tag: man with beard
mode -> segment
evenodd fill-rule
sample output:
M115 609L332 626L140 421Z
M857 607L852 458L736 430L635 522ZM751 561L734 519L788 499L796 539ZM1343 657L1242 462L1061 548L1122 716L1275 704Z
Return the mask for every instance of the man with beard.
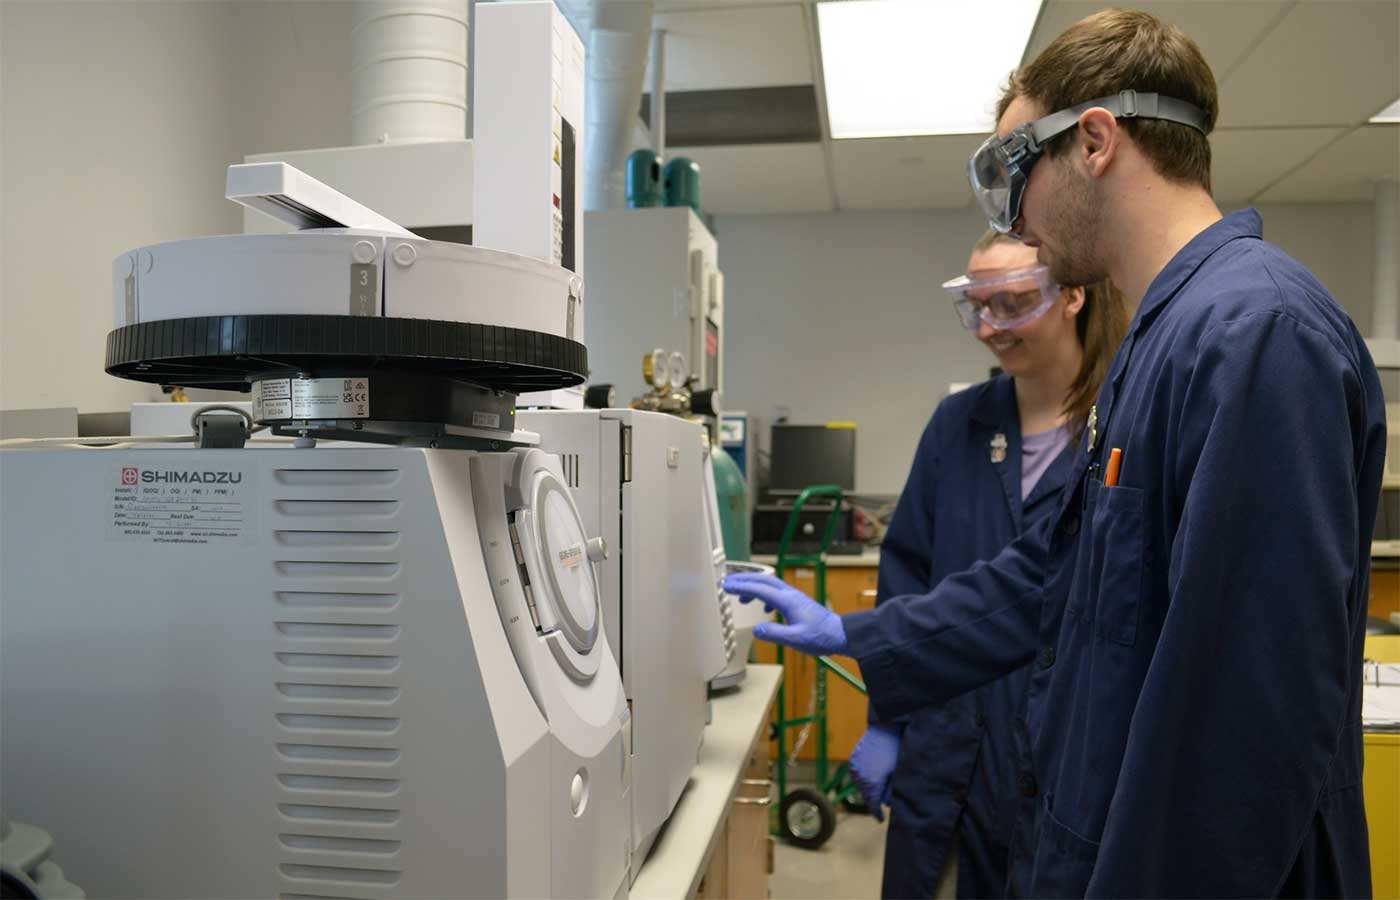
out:
M755 635L815 654L846 654L858 659L878 717L890 719L970 690L1031 661L1028 710L1038 814L1028 837L1012 846L1008 893L1034 897L1370 896L1369 858L1361 782L1360 682L1372 539L1386 433L1377 371L1352 322L1310 272L1263 239L1261 217L1252 209L1222 217L1210 195L1208 135L1219 111L1214 77L1196 45L1176 29L1142 13L1110 9L1074 25L1011 79L997 128L968 166L974 189L994 228L1021 236L1061 285L1084 285L1109 276L1138 307L1093 408L1058 510L992 560L944 580L931 593L841 617L773 578L737 575L726 588L781 611L787 624L764 624Z

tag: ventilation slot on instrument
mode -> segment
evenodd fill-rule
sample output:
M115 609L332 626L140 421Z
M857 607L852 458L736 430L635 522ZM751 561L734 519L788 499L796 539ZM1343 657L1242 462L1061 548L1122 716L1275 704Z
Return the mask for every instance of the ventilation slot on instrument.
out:
M390 549L398 545L399 539L399 531L324 531L302 530L277 530L275 534L277 543L283 546L303 548L380 549Z
M301 609L343 609L388 610L396 608L400 600L399 595L390 593L344 593L322 592L298 592L280 591L276 593L277 602L284 606Z
M304 578L366 578L384 580L392 578L398 573L399 565L395 563L308 561L278 561L274 564L279 574L289 577Z
M400 819L400 812L396 809L376 809L314 805L278 804L279 813L290 820L323 823L332 823L356 825L378 825L389 826L396 825Z
M581 458L579 454L561 454L560 459L566 483L573 488L578 488L581 483Z
M277 469L275 475L276 480L279 484L301 487L364 487L368 486L381 487L394 485L399 479L399 469Z
M309 775L278 774L278 780L283 786L291 790L363 794L392 794L398 791L400 784L398 779L363 778Z
M296 669L306 669L330 671L341 670L388 672L396 670L399 664L399 656L321 654L317 653L277 653L276 658L282 665Z
M281 724L292 729L369 732L384 734L391 733L397 730L400 720L396 718L363 717L277 713L276 717Z
M327 623L277 622L277 628L280 633L290 638L312 640L339 639L382 642L392 641L399 635L399 625Z
M287 893L278 893L278 900L358 900L358 898L349 898L337 895L319 894Z
M279 514L290 517L386 517L392 516L398 511L398 501L338 500L284 500L275 500L275 509Z
M400 692L399 688L390 686L334 685L293 683L277 683L278 690L285 697L296 700L322 700L384 704L392 703L398 699Z
M392 886L398 883L401 873L396 870L382 870L340 867L283 864L279 868L283 875L292 879L343 883L348 884L380 886Z
M401 847L401 841L318 836L317 835L279 834L279 840L285 849L337 853L353 853L386 856L396 853Z
M374 748L300 744L277 744L279 754L288 761L302 762L363 763L388 765L397 762L401 754L399 750L391 748Z

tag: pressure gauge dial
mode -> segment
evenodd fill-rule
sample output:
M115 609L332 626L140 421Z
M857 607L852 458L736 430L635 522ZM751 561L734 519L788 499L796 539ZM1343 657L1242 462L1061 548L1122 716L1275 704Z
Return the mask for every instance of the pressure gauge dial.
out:
M670 353L669 360L670 383L673 389L679 390L685 387L689 380L689 372L686 358L683 353L678 351Z
M645 357L643 361L643 370L644 378L656 391L664 391L670 385L670 374L668 354L664 349L657 348Z

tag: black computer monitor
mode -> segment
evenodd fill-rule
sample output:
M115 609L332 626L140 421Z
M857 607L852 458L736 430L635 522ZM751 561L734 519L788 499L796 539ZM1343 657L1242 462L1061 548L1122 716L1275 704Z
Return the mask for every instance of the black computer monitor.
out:
M836 485L848 491L854 491L856 430L852 427L834 427L826 425L806 425L776 424L771 427L770 444L770 468L769 491L776 493L797 493L809 486L828 484Z

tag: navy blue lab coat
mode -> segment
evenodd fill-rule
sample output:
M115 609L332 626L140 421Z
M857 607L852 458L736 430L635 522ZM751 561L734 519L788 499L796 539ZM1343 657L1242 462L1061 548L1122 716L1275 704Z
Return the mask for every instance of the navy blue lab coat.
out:
M1040 799L1032 847L1012 847L1011 887L1018 895L1041 897L1370 897L1369 858L1362 792L1361 659L1368 596L1370 544L1379 500L1385 433L1382 393L1374 365L1352 322L1308 271L1262 238L1259 213L1247 209L1224 218L1188 242L1149 286L1097 400L1097 427L1080 442L1064 499L1056 512L989 562L944 580L932 593L846 616L845 629L879 717L892 718L975 687L1034 660L1027 712ZM1103 465L1111 447L1124 449L1119 486L1103 486Z
M891 779L891 816L887 833L882 894L888 898L932 897L954 834L958 834L958 897L1002 897L1004 891L1011 830L1023 805L1031 804L1024 821L1034 821L1033 800L1022 797L1022 785L1032 778L1023 712L1030 671L1024 667L988 685L898 720L904 727L897 764ZM877 606L892 597L926 593L945 577L992 557L1030 526L1054 510L1071 467L1072 449L1060 454L1022 502L1021 489L1021 430L1012 377L1003 375L948 397L940 403L920 439L913 466L881 549ZM992 442L1000 434L1005 455L994 459Z

